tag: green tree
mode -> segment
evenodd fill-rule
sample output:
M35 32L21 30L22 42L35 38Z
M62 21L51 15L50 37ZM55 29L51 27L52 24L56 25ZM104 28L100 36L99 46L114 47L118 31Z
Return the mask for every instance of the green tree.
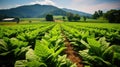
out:
M99 11L95 11L95 13L93 15L93 19L96 19L103 16L103 11L101 10L97 10Z
M76 14L75 14L73 18L74 21L79 21L80 19L80 15Z
M87 17L86 19L86 16L83 16L84 21L86 21Z
M68 13L67 16L68 21L72 21L74 16L74 14L70 13Z
M46 16L46 21L54 21L53 16L54 15L48 14Z
M30 21L29 19L29 23L32 23L31 19Z
M98 12L96 10L95 13L93 15L93 19L97 19L99 16Z
M99 17L103 16L103 11L102 10L98 10Z
M109 22L112 23L120 23L120 10L109 10L111 11L107 11L104 16L107 20L108 19Z
M66 18L65 17L64 15L62 18L64 22Z
M76 21L80 20L80 15L76 14L68 13L67 16L68 21Z
M15 18L17 25L20 21L20 19L19 18Z

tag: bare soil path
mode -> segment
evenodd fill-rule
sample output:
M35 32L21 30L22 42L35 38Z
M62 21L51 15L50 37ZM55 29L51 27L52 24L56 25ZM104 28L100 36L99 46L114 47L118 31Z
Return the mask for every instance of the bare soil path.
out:
M74 63L76 63L77 67L84 67L83 62L82 64L82 59L78 54L77 52L73 50L73 48L70 43L65 34L64 35L64 31L62 31L62 35L63 35L65 39L64 43L65 41L65 46L68 48L64 51L65 53L66 55L67 53L67 58L69 59Z

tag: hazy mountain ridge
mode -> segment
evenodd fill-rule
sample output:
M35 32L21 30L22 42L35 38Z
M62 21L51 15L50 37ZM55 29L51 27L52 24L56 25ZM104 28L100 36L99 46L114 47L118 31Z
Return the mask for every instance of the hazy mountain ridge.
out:
M81 12L68 9L61 9L57 7L50 5L42 5L36 4L34 5L27 5L14 8L8 9L6 9L0 10L0 15L5 15L15 17L43 17L47 14L60 15L64 16L68 13L66 12L71 12L75 14L77 13L82 15L81 16L85 15L83 16L88 16L89 15L90 17L90 14L84 13L85 12L81 13Z
M91 17L93 15L91 14L80 11L70 9L64 8L63 9L64 11L69 12L76 14L79 14L81 16L86 16Z

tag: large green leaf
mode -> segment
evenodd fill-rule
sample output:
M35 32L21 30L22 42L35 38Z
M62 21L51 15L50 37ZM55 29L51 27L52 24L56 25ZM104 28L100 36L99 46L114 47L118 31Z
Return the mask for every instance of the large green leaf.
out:
M34 50L33 49L29 49L27 53L26 54L26 58L28 61L32 61L36 60L40 61L40 58L34 54Z
M101 46L100 42L96 41L95 38L87 38L87 40L90 46L93 47L99 48Z
M63 56L58 55L58 57L56 67L77 67L75 63L74 65L68 58L67 60L67 55L63 55Z
M47 65L45 63L37 61L34 60L29 62L30 61L24 60L19 60L15 62L14 66L17 67L47 67Z
M95 61L95 58L88 54L89 50L87 49L88 50L79 51L79 53L82 57L84 60L91 61Z
M36 41L35 50L34 51L36 55L45 59L54 52L52 51L54 50L49 49L48 46L44 45L43 43L38 40Z
M55 59L62 51L66 49L66 47L62 47L54 53L52 54Z
M14 54L17 59L24 58L26 53L30 48L30 46L26 47L22 47L21 49L15 49Z
M27 60L19 60L15 62L14 66L17 67L26 67Z
M83 39L82 41L82 38L80 42L88 48L90 48L89 44L87 44Z
M111 45L110 47L109 47L103 52L102 57L103 59L108 61L111 62L112 62L114 53L113 48Z
M108 66L111 66L112 65L109 61L105 61L102 57L96 56L95 55L93 56L88 54L88 50L82 50L84 51L80 51L80 53L79 53L85 61L88 61L88 65L89 64L93 66L97 66L95 67L100 66L106 66L104 65Z
M26 66L29 67L47 67L47 65L45 63L37 61L33 60L35 61L27 62Z
M118 45L112 45L114 51L120 53L120 46Z
M53 49L56 51L57 50L62 47L65 47L64 43L63 45L63 40L61 38L57 39L57 41L55 43L55 45Z
M94 55L101 56L102 52L101 51L101 47L100 49L101 45L100 42L95 40L95 38L87 38L88 44L90 45L89 52L89 53Z
M0 39L0 53L5 52L3 51L8 51L8 47L4 40Z
M105 37L103 37L99 39L99 41L101 45L101 51L103 52L108 48L110 43L107 42Z
M15 38L12 38L11 37L10 42L13 46L16 45L21 48L22 47L26 47L28 44L28 42L19 41L19 40Z

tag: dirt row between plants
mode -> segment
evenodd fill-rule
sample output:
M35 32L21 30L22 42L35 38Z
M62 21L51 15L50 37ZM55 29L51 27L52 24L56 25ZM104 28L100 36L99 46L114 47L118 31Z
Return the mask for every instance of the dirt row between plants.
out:
M74 63L76 63L77 67L84 67L83 62L82 64L82 59L78 54L76 51L74 51L72 46L64 33L63 29L62 31L62 34L65 40L64 43L65 41L65 46L68 48L64 51L65 53L66 55L67 53L67 58L69 59Z

